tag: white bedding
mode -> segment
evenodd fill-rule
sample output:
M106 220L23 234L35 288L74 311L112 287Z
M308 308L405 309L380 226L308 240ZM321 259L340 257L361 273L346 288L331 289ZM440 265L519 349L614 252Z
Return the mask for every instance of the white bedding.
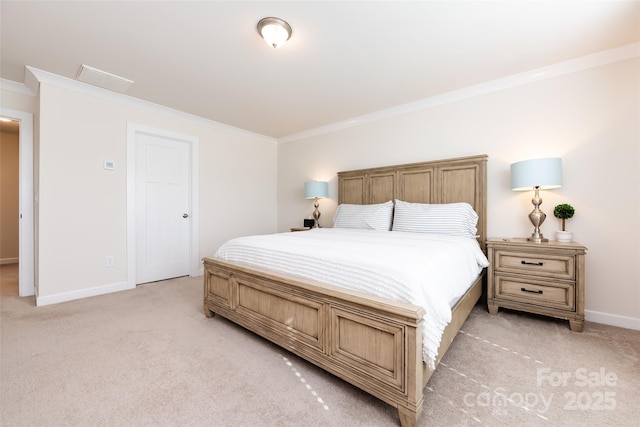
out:
M223 260L244 262L257 266L387 298L419 305L426 309L423 343L423 360L433 369L443 330L451 320L451 308L473 283L484 267L489 265L476 240L463 237L408 232L351 229L321 228L302 232L283 233L242 237L230 240L220 247L215 256Z

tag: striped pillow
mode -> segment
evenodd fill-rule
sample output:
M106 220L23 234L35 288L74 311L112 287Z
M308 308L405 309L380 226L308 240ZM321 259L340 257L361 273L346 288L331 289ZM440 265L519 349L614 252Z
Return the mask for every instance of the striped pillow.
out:
M379 204L362 205L348 204L340 204L337 209L334 218L334 228L355 228L360 229L383 230L389 231L391 228L391 223L393 215L393 203L391 200L387 202Z
M476 238L478 217L471 205L467 203L429 204L412 203L396 200L395 203L395 211L393 221L393 231L401 231L410 232L443 234Z

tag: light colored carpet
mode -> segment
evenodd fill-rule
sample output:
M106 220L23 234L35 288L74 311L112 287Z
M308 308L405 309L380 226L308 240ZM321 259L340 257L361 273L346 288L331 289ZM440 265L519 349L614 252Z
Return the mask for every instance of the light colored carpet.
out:
M207 320L202 311L202 278L183 278L139 286L134 290L36 308L33 299L17 297L17 265L0 266L2 283L1 320L1 365L0 424L6 426L399 426L397 410L218 316ZM640 418L640 332L587 322L584 333L570 333L566 321L501 310L497 316L488 315L485 306L477 305L427 386L424 411L419 426L638 426Z

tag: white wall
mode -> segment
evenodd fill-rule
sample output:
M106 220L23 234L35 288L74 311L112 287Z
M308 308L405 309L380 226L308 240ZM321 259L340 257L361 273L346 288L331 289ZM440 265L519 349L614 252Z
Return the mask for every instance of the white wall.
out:
M131 123L196 137L199 145L199 179L200 257L212 255L220 244L232 236L273 232L276 228L276 162L277 145L257 136L221 130L217 127L138 107L47 83L40 83L39 149L38 264L39 300L63 300L100 293L111 286L127 282L126 228L126 158L127 124ZM111 172L103 169L103 160L115 161L116 169ZM105 268L106 255L115 256L115 268Z
M540 157L561 157L563 161L564 186L558 190L543 192L542 210L549 216L541 228L545 236L552 237L559 224L551 213L557 203L571 203L577 213L566 225L574 233L574 239L588 248L586 263L586 299L587 319L640 328L640 60L636 58L499 91L321 135L281 144L278 151L278 227L281 232L298 225L313 211L312 202L303 199L303 182L313 179L330 181L329 199L321 200L321 225L330 226L337 200L337 171L481 154L488 154L488 237L528 237L534 229L526 216L532 209L530 192L511 192L509 184L509 165L516 161Z
M25 85L2 79L0 82L0 105L4 108L8 108L33 114L37 113L37 100L35 96L29 92L29 90Z

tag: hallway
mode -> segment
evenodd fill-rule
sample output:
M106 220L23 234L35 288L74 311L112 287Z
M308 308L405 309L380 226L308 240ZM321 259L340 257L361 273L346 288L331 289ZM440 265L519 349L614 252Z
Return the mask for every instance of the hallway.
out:
M19 263L14 263L12 264L8 264L0 265L0 298L18 295L19 267Z

